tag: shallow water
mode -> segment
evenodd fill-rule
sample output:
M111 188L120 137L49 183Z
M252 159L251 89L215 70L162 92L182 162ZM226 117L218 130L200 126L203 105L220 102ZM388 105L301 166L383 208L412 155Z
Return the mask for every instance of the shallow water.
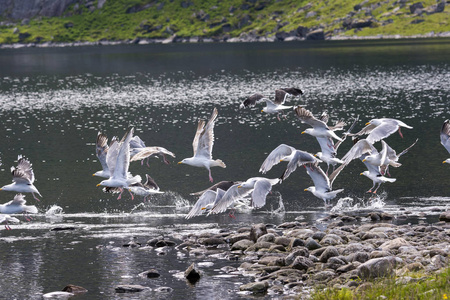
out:
M198 118L208 118L215 106L219 110L213 155L227 163L227 169L213 168L212 173L215 180L243 180L257 175L260 165L270 151L282 143L311 152L320 151L314 138L299 133L307 127L296 120L292 112L283 120L260 113L260 108L239 110L239 103L255 91L272 96L276 87L300 87L305 93L301 98L288 100L293 105L303 105L317 115L327 109L332 122L342 118L348 120L360 115L359 129L370 119L376 117L399 118L415 129L403 130L404 138L394 134L385 141L399 152L419 138L418 144L401 159L402 167L390 171L396 182L384 184L376 201L371 201L365 192L373 185L368 178L357 175L365 169L358 160L349 165L335 181L334 188L346 188L333 202L334 210L356 212L366 209L382 209L397 215L407 212L408 218L397 222L435 222L440 210L448 208L450 189L446 179L450 168L441 162L450 155L439 143L439 128L448 115L450 88L449 62L450 44L449 40L418 40L414 41L351 41L315 43L191 44L0 50L0 134L2 138L0 183L7 184L11 179L9 168L15 165L18 153L31 159L37 180L35 184L43 196L39 203L27 195L28 203L36 205L41 212L30 221L11 225L13 230L0 229L0 268L8 274L0 283L1 294L9 299L20 298L39 299L43 293L59 290L70 282L89 289L84 299L103 298L107 299L180 298L209 299L212 292L217 297L236 298L239 285L251 279L240 276L217 280L224 273L218 269L226 265L237 266L241 263L221 258L196 258L175 249L168 249L164 256L152 249L143 250L121 247L134 237L141 243L158 236L182 236L191 232L236 228L260 222L278 224L295 219L312 223L328 214L321 200L304 191L313 182L301 169L280 185L275 186L266 206L258 211L236 213L236 219L223 215L184 220L184 216L196 199L188 194L209 187L207 171L174 163L167 165L153 158L149 167L135 163L130 167L132 174L150 174L166 193L142 204L142 199L131 200L126 194L121 201L95 187L101 180L90 175L101 168L95 156L95 141L98 131L121 137L129 125L149 145L163 146L176 154L175 162L192 155L192 140ZM175 290L168 294L122 295L114 293L114 286L125 283L146 285L151 287L170 286ZM194 288L176 276L191 262L213 262L200 267L206 275ZM157 268L163 275L156 280L142 279L137 275L150 268ZM280 164L266 175L274 178L281 175L284 167ZM12 200L14 193L0 191L0 203ZM61 206L61 214L44 214L53 205ZM74 226L74 230L50 231L53 227ZM339 150L341 157L351 146L348 140ZM273 213L279 206L280 196L285 208L285 212Z

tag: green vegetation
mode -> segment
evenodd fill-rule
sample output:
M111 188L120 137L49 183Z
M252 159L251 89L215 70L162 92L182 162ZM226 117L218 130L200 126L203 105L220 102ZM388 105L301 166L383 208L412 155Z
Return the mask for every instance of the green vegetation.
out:
M411 278L408 283L402 283L399 277L380 279L366 283L362 283L357 289L341 288L317 289L312 295L311 299L318 300L338 300L373 299L418 300L443 300L450 299L450 267L430 276L420 272L414 272L406 274L401 278Z
M436 0L421 0L424 7L419 15L410 12L410 6L418 1L408 1L404 5L394 0L370 0L362 2L361 0L338 0L318 1L296 0L265 0L251 1L225 0L221 1L201 0L107 0L103 7L97 9L97 1L85 3L81 0L66 9L62 17L35 17L28 22L14 21L13 25L2 19L4 25L0 26L0 43L35 42L51 41L56 42L87 41L107 40L111 41L141 38L156 38L163 39L175 35L179 37L238 37L243 33L253 32L258 35L270 37L279 32L293 32L300 26L306 27L309 31L322 28L326 35L357 36L394 35L410 36L429 33L450 32L450 9L446 8L443 12L434 13L437 4ZM358 4L362 4L358 11L354 7Z

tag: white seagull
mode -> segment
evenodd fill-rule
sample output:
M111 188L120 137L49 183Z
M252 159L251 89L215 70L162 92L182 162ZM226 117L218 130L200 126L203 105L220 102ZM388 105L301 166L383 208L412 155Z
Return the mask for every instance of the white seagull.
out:
M0 190L9 191L13 191L23 193L30 192L37 201L39 201L35 194L35 193L42 197L42 196L37 189L33 184L35 180L34 171L33 173L32 165L29 160L28 160L20 155L18 157L18 163L17 167L11 167L11 170L13 178L13 183L8 185L3 186Z
M161 194L165 192L161 191L159 187L153 179L147 173L146 175L146 182L144 183L138 182L133 184L128 187L129 191L133 194L144 197L144 201L150 196L154 194Z
M333 183L319 166L311 165L305 167L308 174L314 182L314 186L311 186L303 190L305 191L309 191L315 196L323 200L325 204L325 206L329 205L330 200L334 199L338 193L342 192L345 189L332 190L332 185Z
M106 161L106 157L109 149L108 143L108 139L106 135L100 132L98 132L96 143L96 155L102 167L102 170L98 171L93 174L93 176L97 176L105 178L109 178L110 174L108 166ZM112 143L116 138L114 137Z
M10 225L9 227L9 222L16 223L20 223L20 220L14 217L12 217L8 215L4 214L0 214L0 224L3 223L5 223L5 227L7 230L11 230Z
M113 188L120 188L120 194L118 198L119 200L122 195L123 189L128 187L133 184L137 183L141 181L141 177L139 175L132 177L130 176L128 171L130 162L130 141L133 135L134 130L135 129L131 128L120 145L119 146L119 142L115 141L111 144L107 153L106 159L111 176L106 180L101 181L97 186L103 186ZM133 195L131 195L133 200Z
M214 126L218 113L217 109L215 107L210 119L207 124L202 120L199 121L196 133L193 142L193 152L194 156L189 158L185 158L177 164L185 164L197 167L202 167L207 169L209 173L209 178L210 182L214 182L213 181L210 168L218 166L219 167L226 168L225 164L221 159L213 160L212 157L212 150L214 142Z
M379 166L375 166L365 161L367 154L365 154L359 158L363 161L366 166L368 170L361 173L359 174L367 177L373 181L373 186L366 192L371 193L371 192L375 194L381 185L381 183L389 182L393 183L397 180L394 178L388 178L382 175ZM373 190L375 188L376 184L378 184L377 189Z
M26 197L22 194L18 194L16 195L15 195L14 199L4 204L0 204L0 213L7 214L14 214L25 213L23 214L29 213L33 214L38 213L38 209L33 205L25 205L27 201L23 198Z
M339 141L344 141L334 133L334 130L338 130L342 129L342 125L336 128L329 128L325 122L314 117L312 113L308 110L297 105L294 109L297 116L301 121L302 123L306 123L314 128L309 128L302 132L302 134L306 133L316 137L333 138Z
M399 158L408 152L418 141L418 138L414 143L397 155L395 150L393 149L386 143L387 151L385 160L380 167L380 171L382 175L388 174L390 177L389 170L389 166L391 166L396 167L396 168L401 166L401 163L398 162Z
M440 135L441 144L445 147L445 148L450 154L450 125L449 120L445 120L441 128ZM443 163L449 163L450 165L450 158L444 160Z
M189 212L186 216L187 217L184 218L189 219L195 216L201 215L206 211L210 210L213 206L213 204L217 202L225 195L226 191L221 189L222 188L218 188L215 190L207 190L202 194Z
M410 129L414 128L410 126L399 120L390 118L381 118L379 119L373 119L366 123L366 127L365 127L359 132L352 135L358 136L368 134L367 138L366 138L368 142L372 144L385 138L398 131L400 136L403 138L401 131L401 127Z

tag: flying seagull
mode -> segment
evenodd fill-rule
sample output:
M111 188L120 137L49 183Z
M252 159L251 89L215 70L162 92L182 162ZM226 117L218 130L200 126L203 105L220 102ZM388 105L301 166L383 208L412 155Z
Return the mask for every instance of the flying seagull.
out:
M403 135L401 131L401 127L412 129L412 127L399 120L390 118L382 118L378 119L373 119L366 123L366 126L360 131L358 133L352 134L358 136L366 134L368 135L366 139L369 143L374 143L383 139L398 131L400 136L403 138Z
M302 132L302 134L306 133L316 137L333 138L339 141L344 141L333 132L336 130L342 130L343 126L334 127L330 127L322 120L315 118L313 114L308 110L297 105L294 109L297 116L302 122L312 126L312 128L309 128Z
M218 113L217 109L215 107L210 119L207 124L202 120L198 122L197 130L193 142L193 157L183 159L177 164L185 164L197 167L202 167L207 169L209 173L209 178L210 182L214 182L213 181L210 168L218 166L219 167L226 168L225 164L221 159L212 160L212 150L214 142L214 126Z

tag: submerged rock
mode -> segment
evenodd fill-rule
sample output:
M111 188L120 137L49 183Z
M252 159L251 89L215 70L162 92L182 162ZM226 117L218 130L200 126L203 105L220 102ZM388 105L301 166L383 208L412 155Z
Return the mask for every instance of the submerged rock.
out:
M116 293L131 293L140 292L146 290L152 290L148 287L147 287L139 285L120 285L115 288Z
M200 273L196 270L195 265L196 264L192 263L185 272L184 275L187 280L192 284L194 284L199 280L201 276Z

